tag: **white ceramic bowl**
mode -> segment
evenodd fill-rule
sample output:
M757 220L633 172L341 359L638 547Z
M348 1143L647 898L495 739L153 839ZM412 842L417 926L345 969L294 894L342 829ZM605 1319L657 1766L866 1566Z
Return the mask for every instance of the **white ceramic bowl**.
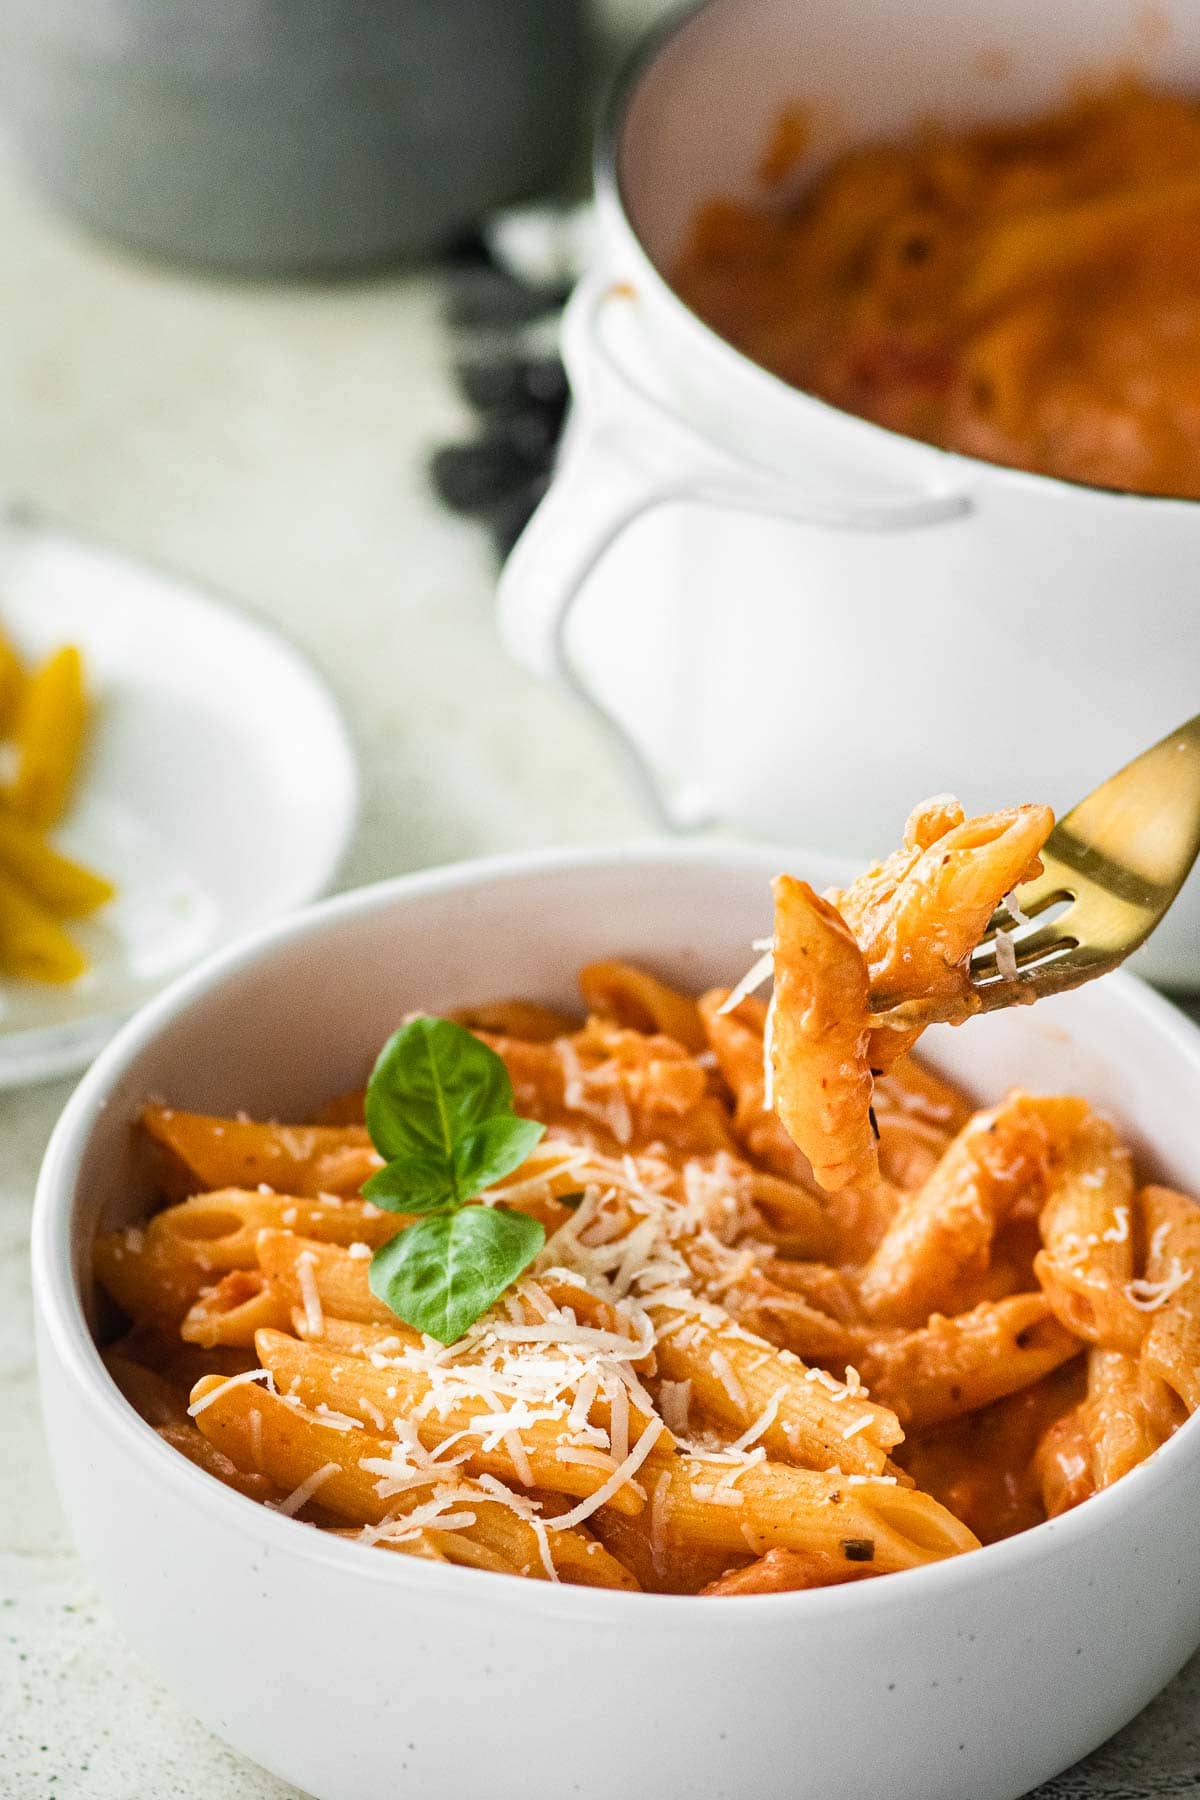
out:
M900 132L932 115L952 122L1005 119L1058 103L1082 77L1139 66L1154 80L1200 93L1200 11L1191 0L1163 0L1151 16L1127 0L908 0L707 0L652 34L615 96L600 138L596 172L602 254L567 312L563 343L575 404L570 432L551 489L509 562L500 585L500 624L513 654L540 674L564 682L618 729L669 825L687 829L707 820L864 859L896 836L913 797L955 785L970 810L1044 799L1061 811L1196 711L1200 634L1194 575L1200 555L1200 503L1112 493L955 455L856 418L779 380L711 331L672 290L671 271L696 210L712 196L760 197L754 173L783 107L814 104L813 147L794 174L799 186L848 143ZM1200 988L1200 875L1141 959L1154 980Z
M1073 1514L967 1557L849 1588L718 1602L561 1588L390 1557L320 1535L226 1490L162 1444L108 1381L89 1332L89 1247L96 1228L135 1218L150 1198L130 1125L147 1094L192 1107L296 1116L361 1078L376 1048L406 1009L444 1007L517 992L569 1003L576 967L595 955L634 955L689 986L729 978L769 920L768 876L785 861L823 884L840 872L819 859L763 850L664 846L517 857L412 876L326 902L205 965L149 1005L99 1058L66 1109L44 1162L34 1222L34 1274L44 1412L59 1488L77 1541L108 1604L155 1671L218 1736L322 1800L439 1800L654 1795L656 1800L812 1795L814 1800L1011 1800L1086 1752L1140 1710L1200 1641L1200 1421L1194 1420L1144 1466ZM1200 1033L1132 978L1114 977L1061 1002L993 1017L928 1039L937 1061L986 1097L1015 1084L1079 1090L1117 1114L1157 1173L1200 1191Z

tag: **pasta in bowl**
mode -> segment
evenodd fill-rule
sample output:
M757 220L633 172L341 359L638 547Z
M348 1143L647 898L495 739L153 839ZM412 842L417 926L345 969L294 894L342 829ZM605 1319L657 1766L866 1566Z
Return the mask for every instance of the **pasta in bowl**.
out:
M973 1462L961 1414L904 1423L891 1399L919 1389L864 1349L911 1339L925 1296L890 1276L846 1294L836 1238L888 1233L871 1170L822 1199L776 1114L763 1106L762 1002L717 997L770 917L765 883L779 853L676 849L542 858L418 877L320 908L159 1002L89 1077L49 1156L39 1209L38 1268L47 1416L65 1498L112 1602L195 1710L251 1755L321 1796L390 1792L399 1739L430 1794L485 1777L495 1792L616 1789L641 1757L664 1792L788 1792L795 1758L820 1757L829 1795L859 1794L886 1741L896 1794L1015 1794L1083 1751L1143 1703L1194 1645L1194 1599L1177 1585L1194 1552L1195 1431L1187 1427L1113 1488L1007 1543L962 1487ZM280 1175L270 1195L235 1116L314 1118L332 1094L353 1090L396 1021L433 997L506 1063L516 1112L549 1127L508 1182L547 1236L500 1299L446 1347L378 1310L373 1259L413 1228L354 1197L381 1161L362 1125L341 1121L256 1136ZM918 1196L971 1108L1023 1085L1049 1151L1094 1112L1116 1111L1146 1170L1183 1189L1200 1174L1200 1151L1176 1102L1198 1067L1190 1029L1131 982L927 1039L928 1073L900 1055L877 1085L878 1181ZM136 1329L176 1335L174 1414L155 1423L228 1459L275 1509L228 1491L144 1426L106 1377L80 1310L94 1231L145 1233L100 1241L105 1281L117 1247L159 1293L184 1241L233 1260ZM542 1361L566 1328L595 1383L572 1447L559 1417L481 1436L480 1400L444 1374L455 1363L497 1378L502 1413L509 1364ZM1024 1346L1060 1384L1042 1430L1079 1404L1080 1341L1034 1282L1041 1311ZM385 1554L345 1540L428 1502L434 1485L408 1482L424 1456L475 1490ZM224 1644L232 1632L279 1668L269 1718ZM996 1684L1031 1717L1021 1744L996 1748ZM219 1337L266 1293L287 1305L255 1323L254 1349ZM164 1180L216 1190L140 1222ZM514 1752L503 1711L536 1695L539 1724ZM176 1106L149 1116L161 1156L152 1168L133 1125L151 1094ZM563 1029L580 965L596 1026ZM742 1601L736 1593L829 1577L834 1589ZM846 888L841 872L790 857L817 889ZM789 1038L776 1027L777 1102L786 1104ZM964 1266L958 1299L1002 1306ZM1075 1118L1050 1121L1050 1097L1083 1093ZM329 1709L355 1720L352 1770ZM503 1494L541 1497L541 1532ZM1109 1651L1136 1584L1147 1605ZM538 1002L498 1012L486 1003L505 987ZM491 1465L455 1463L464 1430ZM777 1319L826 1343L778 1343ZM242 1156L237 1183L201 1159ZM230 1248L238 1230L254 1242L252 1262ZM923 1448L906 1469L900 1431ZM198 1358L225 1355L197 1385Z

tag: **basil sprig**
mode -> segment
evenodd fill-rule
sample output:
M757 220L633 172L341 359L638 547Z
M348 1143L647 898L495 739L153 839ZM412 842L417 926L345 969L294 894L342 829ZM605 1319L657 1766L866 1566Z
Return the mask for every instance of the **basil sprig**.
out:
M513 1087L502 1059L464 1028L442 1018L417 1016L391 1036L377 1060L366 1091L366 1120L371 1139L386 1163L363 1187L364 1196L386 1210L423 1215L375 1253L369 1268L370 1289L402 1320L445 1345L455 1342L536 1257L545 1240L544 1226L527 1215L467 1203L522 1163L544 1134L544 1125L515 1116Z

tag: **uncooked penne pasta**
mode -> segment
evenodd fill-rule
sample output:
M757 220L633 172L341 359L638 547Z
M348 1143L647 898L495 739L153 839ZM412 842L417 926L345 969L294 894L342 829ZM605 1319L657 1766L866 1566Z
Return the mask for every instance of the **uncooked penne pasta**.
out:
M36 826L44 829L57 824L66 807L77 770L87 713L81 654L76 647L67 646L50 655L27 679L16 718L17 773L6 797L13 810Z
M0 731L8 734L17 718L28 680L27 670L19 654L6 633L0 630Z
M78 918L90 914L113 898L116 891L110 882L51 846L41 832L8 808L0 806L0 868L34 900L57 918Z
M9 975L55 985L67 984L77 979L87 968L87 959L56 918L0 865L0 971Z

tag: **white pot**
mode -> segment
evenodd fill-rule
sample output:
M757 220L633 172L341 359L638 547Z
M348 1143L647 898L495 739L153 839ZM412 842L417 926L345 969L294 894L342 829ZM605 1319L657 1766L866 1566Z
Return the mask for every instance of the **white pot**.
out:
M655 1800L1013 1800L1117 1730L1160 1689L1200 1642L1200 1417L1117 1485L1055 1521L958 1559L848 1587L719 1601L562 1587L391 1557L308 1529L226 1488L170 1448L133 1412L107 1375L92 1338L91 1244L96 1231L140 1218L155 1188L132 1126L149 1094L195 1109L297 1118L358 1082L395 1022L413 1007L445 1009L515 992L571 1007L579 965L599 954L628 953L689 987L730 979L770 920L769 878L784 856L764 847L662 846L521 856L423 873L336 898L268 929L179 981L130 1022L82 1080L57 1126L40 1176L33 1228L33 1279L45 1427L64 1508L100 1593L156 1673L211 1730L318 1800L561 1800L653 1795ZM931 1058L985 1100L1014 1086L1079 1092L1113 1113L1159 1177L1200 1192L1200 1035L1176 1009L1120 974L1073 995L928 1035ZM791 864L819 886L841 878L838 866L809 855Z
M500 586L501 627L512 652L539 673L565 682L614 725L674 829L714 822L865 858L892 843L912 802L950 787L973 809L1037 798L1063 809L1200 707L1200 504L1117 494L991 465L888 432L786 385L715 335L674 294L666 275L697 207L715 194L753 195L753 168L783 105L818 98L829 126L801 179L843 145L936 115L951 121L1001 117L1055 104L1081 75L1137 54L1151 77L1200 88L1200 11L1188 0L1161 5L1162 34L1138 48L1127 0L998 0L983 9L952 0L861 0L851 9L808 0L713 0L652 37L614 100L597 162L604 263L575 296L564 323L564 351L576 400L571 427L552 489L511 557ZM1194 878L1141 961L1142 972L1168 984L1200 988L1200 879ZM1011 60L1006 80L987 73L999 49Z

